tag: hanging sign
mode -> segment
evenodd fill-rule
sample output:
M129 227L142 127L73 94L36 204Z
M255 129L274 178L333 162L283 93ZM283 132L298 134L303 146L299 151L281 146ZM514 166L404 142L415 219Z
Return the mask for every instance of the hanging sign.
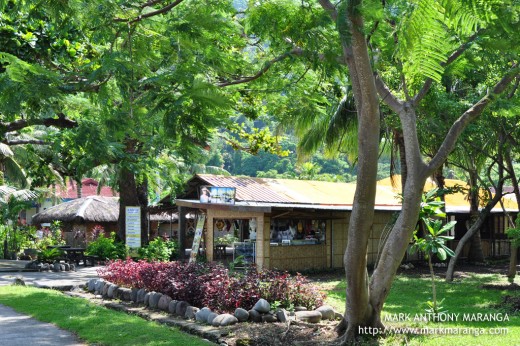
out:
M127 206L126 209L125 223L126 233L126 243L129 248L137 248L141 247L141 208L138 206Z
M206 216L204 215L206 214L199 214L198 217L193 243L189 261L191 263L195 262L199 250L201 238L202 238L203 230Z
M232 187L222 187L210 186L204 185L206 186L201 186L199 195L199 199L201 203L224 204L234 204L235 202L236 188Z

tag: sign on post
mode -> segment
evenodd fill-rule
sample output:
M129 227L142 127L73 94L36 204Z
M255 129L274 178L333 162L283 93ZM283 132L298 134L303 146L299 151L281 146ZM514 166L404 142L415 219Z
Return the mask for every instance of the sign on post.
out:
M199 214L198 217L193 243L189 261L189 263L192 263L196 261L196 259L200 245L201 237L202 237L203 229L205 221L205 214Z
M126 243L129 248L137 248L141 247L141 208L138 206L127 206L126 209L125 226L126 224Z

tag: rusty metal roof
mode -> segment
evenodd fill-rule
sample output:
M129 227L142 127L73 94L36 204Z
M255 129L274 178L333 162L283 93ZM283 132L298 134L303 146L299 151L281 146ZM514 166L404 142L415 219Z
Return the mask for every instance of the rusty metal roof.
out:
M236 193L235 199L239 201L296 204L325 205L352 206L356 185L351 183L282 179L239 177L204 174L199 174L196 176L209 185L224 187L236 187ZM393 206L400 205L393 191L384 188L377 191L376 204L383 206Z
M249 202L260 205L267 203L274 205L338 206L348 207L352 206L356 187L356 183L347 183L316 181L283 179L240 177L205 174L199 174L194 177L204 184L223 187L236 187L236 193L235 198L237 202ZM389 178L378 181L376 196L376 209L394 209L401 206L398 194L401 190L400 185L400 177L395 177L396 186L392 186ZM446 196L446 208L448 212L469 212L469 203L463 192ZM450 186L467 184L463 181L446 179L446 184ZM515 202L506 201L506 210L519 210ZM427 191L435 187L431 181L427 181L423 191Z

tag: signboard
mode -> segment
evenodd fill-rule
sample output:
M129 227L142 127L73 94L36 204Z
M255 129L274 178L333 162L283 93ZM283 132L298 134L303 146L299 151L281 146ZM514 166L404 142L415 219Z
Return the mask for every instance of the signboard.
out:
M225 204L234 204L235 200L236 188L232 187L225 187L205 186L201 186L200 191L200 203Z
M126 209L125 225L126 227L126 243L129 248L137 248L141 247L141 208L138 206L127 206Z
M205 220L206 217L205 214L199 214L198 217L193 243L189 261L191 263L195 262L198 252L200 246L200 242L202 237Z

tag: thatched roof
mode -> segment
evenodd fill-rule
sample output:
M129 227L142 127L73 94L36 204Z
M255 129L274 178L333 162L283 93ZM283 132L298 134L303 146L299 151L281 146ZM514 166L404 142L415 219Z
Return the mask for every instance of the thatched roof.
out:
M55 220L59 220L65 222L117 222L119 215L119 198L115 197L89 196L88 197L80 198L59 204L34 215L32 219L32 224L37 224L51 222Z

